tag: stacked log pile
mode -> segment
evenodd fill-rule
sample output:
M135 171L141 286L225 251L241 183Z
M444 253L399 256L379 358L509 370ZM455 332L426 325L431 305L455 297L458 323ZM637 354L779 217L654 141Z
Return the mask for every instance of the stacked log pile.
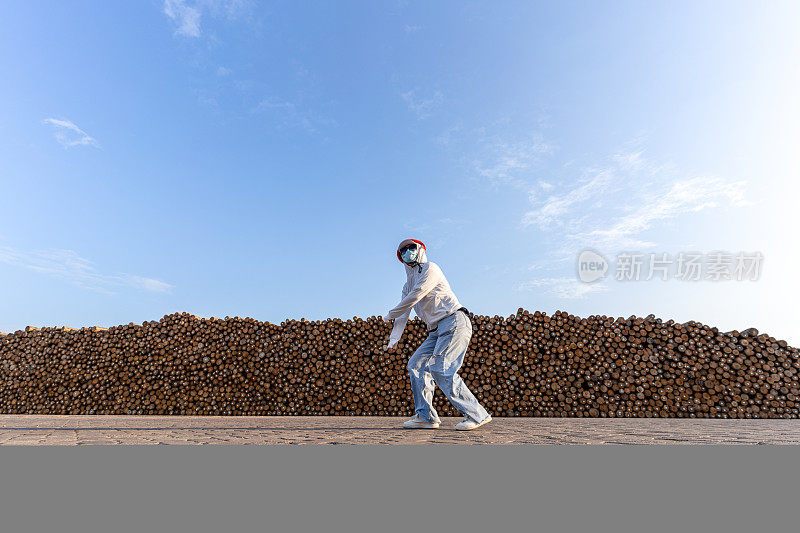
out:
M410 320L397 354L384 351L390 329L378 316L365 319L289 320L278 325L247 318L206 319L178 312L156 321L105 328L32 328L0 336L0 413L79 414L287 415L412 415L413 406L406 368L408 357L426 336L426 327L419 319ZM551 315L521 310L509 317L472 316L473 339L460 375L493 416L788 418L797 418L800 409L799 350L756 330L726 332L695 322L680 324L651 316L625 319L594 315L584 319L561 311ZM458 415L437 390L435 404L442 416Z

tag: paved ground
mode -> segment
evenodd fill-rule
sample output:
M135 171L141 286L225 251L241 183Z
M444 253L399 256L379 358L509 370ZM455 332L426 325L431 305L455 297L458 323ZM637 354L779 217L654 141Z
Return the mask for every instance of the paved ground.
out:
M461 419L447 418L438 430L405 430L399 427L404 419L387 417L191 417L169 416L96 416L0 415L0 445L83 445L106 444L800 444L800 420L628 419L538 418L497 418L485 426L471 432L456 432L454 426Z

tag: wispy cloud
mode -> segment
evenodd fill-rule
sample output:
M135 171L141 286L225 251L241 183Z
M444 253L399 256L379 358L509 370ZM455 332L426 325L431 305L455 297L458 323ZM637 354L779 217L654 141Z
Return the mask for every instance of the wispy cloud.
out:
M642 156L643 150L638 151L622 152L613 155L612 158L622 170L638 170L644 167L645 164Z
M251 112L267 114L273 117L277 126L298 127L310 133L316 133L319 126L334 124L335 120L325 119L314 115L306 108L294 102L275 96L261 99Z
M418 119L422 120L428 118L431 114L443 101L443 95L439 90L435 91L426 95L422 95L420 89L413 89L400 94L400 96L409 108L416 114Z
M56 140L66 148L77 146L92 146L96 148L100 148L99 144L94 138L90 136L71 121L52 118L45 118L42 123L52 126Z
M493 185L504 184L513 185L519 187L527 187L528 179L531 171L544 154L552 152L552 147L543 141L542 137L534 133L531 138L521 141L511 142L501 139L495 139L485 144L484 154L474 161L474 167L478 174L489 180Z
M599 197L607 188L613 179L613 172L609 169L590 171L580 179L577 185L559 194L548 195L544 201L539 201L535 190L531 190L529 197L532 203L537 204L534 208L523 215L522 222L524 226L535 224L544 230L555 224L564 224L563 216L571 212L573 207L592 198ZM543 188L548 189L552 188L548 182Z
M326 133L328 129L338 125L337 121L328 112L331 101L322 100L315 96L313 76L298 63L294 61L293 66L295 72L303 71L297 75L303 78L303 88L291 94L276 94L270 84L256 79L236 79L231 81L231 85L241 96L240 100L246 103L249 113L262 116L276 130L299 129L311 134L315 134L321 136L323 140L327 140Z
M175 34L185 37L196 38L200 37L202 32L202 15L207 14L211 17L221 17L233 20L240 18L251 11L253 2L249 0L163 0L163 12L173 23L175 27Z
M165 14L174 22L176 27L175 34L187 37L199 37L201 32L201 13L199 8L188 5L185 0L165 0L163 8Z
M650 229L659 222L686 214L727 205L738 207L750 204L744 198L744 181L730 182L717 177L708 177L702 176L672 182L664 192L647 198L642 198L639 206L630 214L617 218L610 226L594 229L590 231L568 236L573 240L588 242L606 249L637 248L653 247L655 243L640 240L634 237Z
M111 274L104 274L97 271L90 260L83 258L73 250L55 249L32 251L25 251L2 245L0 249L0 262L32 270L45 275L68 281L78 286L107 294L115 294L114 289L127 286L150 292L169 292L174 286L160 280L125 273Z
M214 108L218 106L218 102L216 98L212 96L208 96L204 94L198 94L197 101L202 105L208 107Z
M446 148L450 146L460 133L462 129L462 125L458 124L452 126L436 137L434 138L434 142L439 145Z
M464 220L450 217L423 217L426 222L406 222L403 227L410 232L408 236L422 240L430 250L437 250L446 246L451 240L455 234L462 232L467 223Z
M459 122L433 140L443 148L457 155L468 172L495 187L514 187L527 194L530 205L520 216L520 230L536 230L540 246L537 259L530 269L533 278L516 286L520 290L540 290L560 298L582 298L606 289L602 284L581 283L572 271L578 253L585 248L594 248L609 256L622 251L633 251L664 244L653 242L652 231L675 219L679 220L701 211L746 206L745 181L731 181L720 177L686 173L668 162L655 161L645 156L644 135L639 135L604 159L582 167L577 159L556 160L556 147L541 134L541 120L522 116L503 118L480 128L468 128Z
M136 276L129 276L126 278L130 283L130 284L151 292L169 292L173 286L160 280Z
M705 210L743 207L751 204L745 197L746 182L727 180L717 176L693 175L677 170L671 165L656 163L645 157L642 149L634 149L613 154L601 165L583 170L575 182L540 182L530 190L531 209L524 213L521 222L523 227L535 226L542 239L550 244L543 253L544 257L531 267L532 271L548 271L556 274L572 267L579 251L588 247L598 249L609 257L623 251L639 251L657 246L669 246L675 243L656 243L648 233L671 221ZM542 287L550 294L560 298L581 298L596 291L597 284L584 284L576 278L552 276L535 278L522 284L517 288L531 290Z
M726 180L715 176L697 176L647 181L647 187L637 187L628 181L630 177L616 172L604 171L598 176L605 176L599 185L595 179L560 195L548 198L542 205L523 216L523 224L536 223L540 229L553 233L561 244L556 250L556 254L571 254L583 247L592 246L610 253L651 248L659 244L645 237L646 232L670 220L701 211L727 207L740 208L751 204L744 198L746 182ZM610 187L609 176L615 185Z
M599 283L590 284L582 282L576 278L560 277L553 277L551 278L540 278L526 281L519 284L515 289L519 291L524 291L544 287L546 293L564 299L585 299L589 293L604 292L609 289L605 284Z
M540 190L532 189L530 195L532 208L524 214L521 221L523 226L535 225L540 230L557 234L560 240L611 248L654 245L636 237L659 223L681 215L724 206L740 207L750 204L744 197L746 182L726 180L715 176L693 176L680 173L668 165L654 163L643 156L643 150L612 154L606 165L583 170L580 178L573 184L556 186L540 183Z
M437 144L455 155L468 174L493 187L510 186L532 192L535 182L539 182L538 188L545 190L552 186L540 178L541 165L555 150L555 146L546 140L538 128L539 121L531 118L512 117L498 120L480 127L469 128L459 122L451 126L432 140Z

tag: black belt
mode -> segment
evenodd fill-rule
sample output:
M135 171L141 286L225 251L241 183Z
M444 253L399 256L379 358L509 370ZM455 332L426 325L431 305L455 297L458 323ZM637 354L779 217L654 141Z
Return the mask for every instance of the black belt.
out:
M446 318L453 315L454 314L459 311L463 311L469 320L469 312L467 308L462 306L452 313L443 318ZM438 328L438 323L437 321L437 326L429 331L428 329L428 333L435 332Z

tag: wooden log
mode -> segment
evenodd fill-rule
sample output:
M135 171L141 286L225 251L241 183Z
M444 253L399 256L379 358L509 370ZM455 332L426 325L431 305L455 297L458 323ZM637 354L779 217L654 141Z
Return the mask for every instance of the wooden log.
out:
M389 330L379 317L318 320L287 320L278 325L247 318L233 317L205 319L179 312L156 321L101 328L33 328L0 336L0 413L210 414L409 415L413 412L405 361L427 335L427 327L418 319L410 320L397 355L384 352ZM655 318L592 316L582 318L560 311L552 315L520 309L508 317L471 315L473 335L461 375L486 407L496 416L797 418L800 399L798 349L754 329L726 332L692 321L680 324ZM438 392L434 404L444 416L458 414Z

